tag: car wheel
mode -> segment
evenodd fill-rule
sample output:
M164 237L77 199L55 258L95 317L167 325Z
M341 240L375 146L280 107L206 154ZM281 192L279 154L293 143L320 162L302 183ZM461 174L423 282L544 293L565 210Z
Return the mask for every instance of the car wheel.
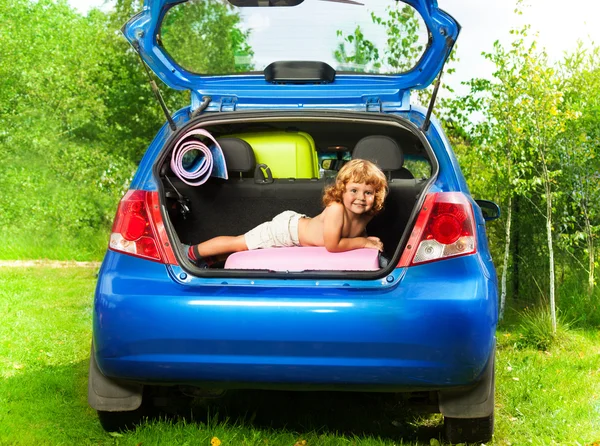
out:
M446 439L452 443L479 443L489 441L492 437L494 429L494 404L495 382L495 347L479 381L474 387L464 391L447 390L438 393L440 410L444 416L444 427Z
M97 411L100 423L104 430L108 432L120 432L135 428L136 425L139 424L146 415L144 408L144 404L137 409L132 411L121 412Z
M493 412L490 416L481 418L455 418L445 417L444 422L445 438L452 443L477 443L486 442L492 439L494 428L494 415Z

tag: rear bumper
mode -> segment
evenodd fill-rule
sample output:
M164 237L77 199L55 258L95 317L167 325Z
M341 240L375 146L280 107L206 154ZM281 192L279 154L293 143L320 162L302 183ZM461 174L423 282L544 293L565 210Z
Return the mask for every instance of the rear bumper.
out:
M345 287L327 288L322 285L269 287L268 283L283 282L263 280L247 286L223 285L184 285L172 279L168 266L108 251L99 276L93 314L95 357L99 368L105 376L145 383L210 385L218 387L293 388L310 388L395 391L437 389L468 385L477 381L493 351L497 318L495 278L487 279L477 256L470 256L409 268L395 286L358 288L354 282Z

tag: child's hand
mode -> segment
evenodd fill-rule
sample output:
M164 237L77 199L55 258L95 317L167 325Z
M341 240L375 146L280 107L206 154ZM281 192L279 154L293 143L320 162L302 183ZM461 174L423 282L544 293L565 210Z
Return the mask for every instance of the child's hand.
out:
M365 248L373 248L378 249L381 253L383 250L383 244L378 237L375 237L371 236L366 238L367 241L365 245Z

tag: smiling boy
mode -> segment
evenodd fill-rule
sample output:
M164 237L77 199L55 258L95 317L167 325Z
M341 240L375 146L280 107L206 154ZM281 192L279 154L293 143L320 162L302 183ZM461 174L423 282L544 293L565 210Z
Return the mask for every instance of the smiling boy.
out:
M237 236L219 236L188 248L188 256L193 263L200 267L208 267L211 262L210 257L248 250L278 247L301 246L324 246L329 252L340 252L363 248L373 248L383 251L383 245L379 238L367 236L366 226L376 214L382 210L387 191L387 180L382 171L373 163L360 159L355 159L344 165L336 177L335 183L325 189L323 198L324 210L318 215L311 218L293 211L285 211L271 220L256 227L245 234Z

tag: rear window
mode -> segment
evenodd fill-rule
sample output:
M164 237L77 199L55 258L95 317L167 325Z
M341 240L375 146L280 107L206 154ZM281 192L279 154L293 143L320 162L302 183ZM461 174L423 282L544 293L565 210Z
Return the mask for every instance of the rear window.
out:
M325 62L338 71L377 74L395 74L410 71L422 56L429 40L429 34L423 20L415 9L401 1L389 0L192 0L173 6L165 13L158 41L176 62L190 72L208 75L216 75L263 71L271 62L288 60Z

